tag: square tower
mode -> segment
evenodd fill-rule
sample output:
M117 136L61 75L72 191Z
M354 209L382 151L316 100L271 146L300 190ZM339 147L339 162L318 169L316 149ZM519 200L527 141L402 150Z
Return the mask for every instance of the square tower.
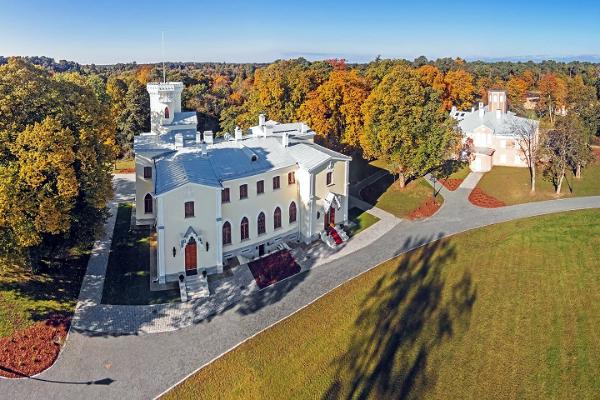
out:
M492 89L494 90L488 90L488 112L494 112L499 109L502 113L506 113L508 109L507 101L506 92L505 90L498 90Z
M147 88L150 98L151 122L151 130L156 133L160 132L160 126L172 124L175 113L181 113L181 96L184 86L182 82L166 82L164 83L148 83Z

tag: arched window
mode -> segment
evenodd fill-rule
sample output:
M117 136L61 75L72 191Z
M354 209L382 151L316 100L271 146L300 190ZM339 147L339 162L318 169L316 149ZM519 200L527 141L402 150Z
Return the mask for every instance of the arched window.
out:
M165 119L169 119L170 114L169 113L169 108L167 107L165 107L164 113L164 117Z
M249 223L247 218L245 217L244 217L241 222L240 228L241 236L241 241L249 239Z
M146 195L144 198L144 210L146 214L150 214L153 213L153 199L151 195L150 194L146 194Z
M297 216L297 210L295 202L291 202L290 206L289 207L289 223L293 223L296 222Z
M258 234L260 235L265 233L266 231L265 215L262 211L258 216L257 223Z
M222 240L224 245L232 244L231 243L231 225L228 221L223 224L222 231Z
M278 207L277 207L274 212L274 229L282 228L281 227L281 209Z

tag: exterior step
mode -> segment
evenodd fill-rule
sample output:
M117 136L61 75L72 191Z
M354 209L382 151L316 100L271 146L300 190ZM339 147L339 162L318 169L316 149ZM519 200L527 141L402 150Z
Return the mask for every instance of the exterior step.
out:
M196 275L185 277L185 283L187 296L187 300L206 297L210 295L207 278L200 274Z

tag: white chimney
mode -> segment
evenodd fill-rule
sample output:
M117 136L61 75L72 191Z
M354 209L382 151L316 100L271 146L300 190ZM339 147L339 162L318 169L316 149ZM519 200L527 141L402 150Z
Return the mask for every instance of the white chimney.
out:
M238 126L236 126L235 131L234 139L237 141L242 139L242 135L243 136L241 128Z
M454 116L454 115L457 111L457 107L456 106L452 106L451 111L451 115Z
M288 147L289 143L289 137L287 132L283 132L282 135L282 146L284 147Z
M478 112L479 114L479 118L484 118L485 113L485 109L483 105L483 102L479 102L479 108Z
M184 139L182 134L180 133L178 133L174 135L175 145L176 148L180 148L184 147Z
M207 144L211 144L211 146L214 142L214 134L212 130L207 130L209 131L204 131L203 136L204 136L204 140Z
M202 156L207 156L207 144L204 142L202 142L201 147Z
M272 126L268 126L267 125L263 126L263 135L265 138L273 133L273 129Z
M200 144L202 141L202 135L201 133L197 131L196 134L196 144Z
M301 134L305 134L307 131L307 125L303 122L301 122L300 125L300 132Z
M266 123L266 115L264 114L259 114L259 126L264 126Z
M496 109L495 112L497 121L498 119L499 121L502 117L502 110L500 109Z

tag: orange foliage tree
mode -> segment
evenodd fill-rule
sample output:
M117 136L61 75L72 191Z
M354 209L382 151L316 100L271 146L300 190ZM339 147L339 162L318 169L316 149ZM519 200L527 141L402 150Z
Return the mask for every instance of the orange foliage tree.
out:
M449 71L444 77L445 91L443 106L446 110L450 110L453 105L456 106L460 109L470 108L473 104L474 100L475 87L473 83L473 76L468 72L463 70Z
M299 118L305 121L317 132L320 140L329 147L340 149L346 147L355 149L359 147L359 141L363 128L363 115L361 111L361 106L369 95L371 88L369 80L359 75L356 70L334 70L326 81L315 91L310 94L308 99L303 103L298 112Z

